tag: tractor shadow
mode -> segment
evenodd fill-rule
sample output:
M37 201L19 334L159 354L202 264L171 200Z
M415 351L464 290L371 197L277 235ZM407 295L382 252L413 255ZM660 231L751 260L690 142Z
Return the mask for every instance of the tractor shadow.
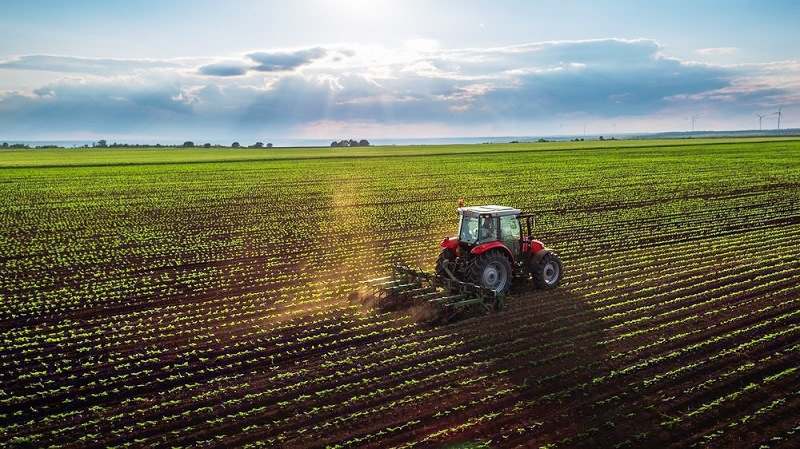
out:
M507 411L489 426L476 430L472 437L488 437L503 442L500 446L532 445L536 447L558 442L568 442L565 446L612 447L618 444L638 447L640 442L631 441L632 435L638 432L637 420L648 424L647 413L637 401L618 402L614 398L626 396L627 385L606 382L596 383L614 369L607 364L609 351L602 342L608 337L607 325L580 294L565 287L549 290L529 290L526 285L510 293L503 311L483 316L475 316L447 325L448 329L471 335L482 332L486 337L464 347L465 352L487 346L493 347L492 363L476 374L493 376L486 389L509 388L515 392L494 408ZM620 406L626 411L620 415Z
M568 369L575 376L594 375L604 370L605 349L600 343L605 335L605 324L580 295L564 288L549 290L536 290L530 283L521 286L517 283L506 299L504 310L493 314L468 319L479 323L483 319L488 324L502 323L508 338L497 341L506 345L503 350L508 356L497 363L496 368L502 368L512 364L514 368L507 376L514 384L525 387L543 384L541 379ZM559 384L571 384L570 376L560 376L552 379L547 385L549 390L555 390Z

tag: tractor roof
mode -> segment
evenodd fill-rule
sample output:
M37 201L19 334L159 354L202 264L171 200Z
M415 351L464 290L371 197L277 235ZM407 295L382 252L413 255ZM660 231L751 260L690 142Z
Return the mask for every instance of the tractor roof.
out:
M515 215L518 215L522 212L518 209L504 206L492 205L485 205L483 206L478 206L462 207L458 208L459 213L466 216L472 216L476 217L480 215L488 215L495 217Z

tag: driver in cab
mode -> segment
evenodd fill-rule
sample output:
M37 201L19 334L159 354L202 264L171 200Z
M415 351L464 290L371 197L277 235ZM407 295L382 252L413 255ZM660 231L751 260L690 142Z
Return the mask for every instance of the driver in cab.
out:
M482 220L483 222L480 231L480 241L492 240L496 240L496 232L494 224L495 219L490 217L486 217Z

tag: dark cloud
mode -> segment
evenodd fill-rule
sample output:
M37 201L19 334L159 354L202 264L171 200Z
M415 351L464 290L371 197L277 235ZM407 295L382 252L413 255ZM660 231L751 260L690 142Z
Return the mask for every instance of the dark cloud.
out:
M170 84L92 83L63 83L54 84L38 89L31 95L12 93L0 97L0 133L30 133L34 136L43 133L95 132L99 133L116 132L145 131L149 128L162 130L166 126L174 126L192 116L192 106L178 86Z
M641 62L623 67L617 68L606 63L595 65L565 66L555 70L537 72L521 75L513 85L492 89L475 101L482 107L501 113L534 118L553 114L581 112L601 117L648 114L657 111L668 104L668 97L680 94L691 95L725 87L730 83L731 75L726 69L704 66L682 64L675 60L658 58L646 64Z
M249 67L241 63L235 62L220 62L202 66L198 69L198 73L209 76L229 77L236 76L241 76L246 74Z
M312 62L323 57L327 54L327 50L321 47L312 48L294 51L253 52L246 56L257 64L253 69L257 71L266 72L285 71L292 70Z
M339 61L354 54L351 50L340 50L333 52L321 47L315 47L292 51L262 51L246 54L247 61L223 61L202 66L198 68L198 74L209 76L229 77L245 75L248 71L265 72L289 72L311 63L333 53L333 60Z

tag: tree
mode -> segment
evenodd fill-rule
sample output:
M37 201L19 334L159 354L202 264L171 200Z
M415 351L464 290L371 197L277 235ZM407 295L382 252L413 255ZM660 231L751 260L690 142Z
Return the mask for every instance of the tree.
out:
M365 139L358 140L352 139L343 139L343 140L331 142L330 147L353 147L366 146L370 146L370 142Z
M107 141L101 139L96 142L94 146L97 147L101 148L105 148L109 145L107 145Z
M195 146L194 142L190 141L186 141L183 143L183 147L193 147Z
M209 143L204 143L203 146L205 148L210 148L211 146L211 144Z
M9 146L10 145L6 142L3 142L2 144L2 148L8 148Z
M273 144L271 143L267 143L266 146L268 148L272 148L273 146Z
M263 148L264 146L265 145L261 142L257 142L250 148Z
M231 147L235 148L239 148L240 147L240 143L238 142L233 142L231 146Z

